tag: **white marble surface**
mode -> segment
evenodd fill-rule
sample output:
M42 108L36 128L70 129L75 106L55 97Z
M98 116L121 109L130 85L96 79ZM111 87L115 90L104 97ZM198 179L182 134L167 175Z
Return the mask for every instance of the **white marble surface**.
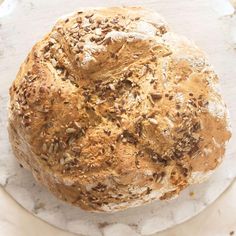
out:
M234 231L236 235L236 206L235 202L236 196L236 181L219 199L200 214L192 219L171 229L155 234L155 236L230 236L230 232ZM0 214L0 236L71 236L75 236L75 234L68 233L60 230L48 224L29 214L17 204L0 188L0 211L4 214ZM113 232L113 236L122 236L118 231Z
M20 63L24 58L34 42L50 29L55 19L62 14L75 10L79 7L113 5L144 5L154 9L162 14L178 33L182 33L192 39L209 54L210 60L215 67L222 80L222 87L225 98L229 106L232 119L233 131L235 131L236 122L235 93L236 92L234 79L236 75L235 61L236 57L235 17L233 7L225 0L215 0L211 1L197 0L193 1L183 0L178 1L172 0L144 1L114 1L98 1L94 0L80 1L68 1L62 0L50 1L42 0L28 1L30 0L20 1L15 0L15 6L7 9L2 16L0 7L0 63L1 79L0 94L2 98L6 97L7 89L14 78ZM132 209L129 214L121 213L117 216L105 216L108 221L120 219L121 225L114 225L110 227L102 227L99 234L95 225L87 232L88 227L86 218L91 218L90 214L82 214L82 222L72 220L74 213L69 216L62 203L59 210L56 201L52 208L48 209L45 215L44 207L54 198L44 197L45 191L33 182L31 176L19 168L11 158L7 163L2 161L0 165L0 182L5 188L9 192L28 209L50 222L57 222L58 226L75 231L92 235L122 235L126 234L137 235L135 231L137 229L144 234L155 232L157 225L164 227L176 224L200 211L206 203L209 204L229 183L235 172L235 157L232 164L225 162L226 167L221 168L210 185L203 184L208 187L194 186L194 190L186 190L182 197L185 201L177 200L173 217L167 215L173 213L174 206L168 211L157 214L155 219L148 214L145 222L137 227L128 228L124 223L133 224L134 220L141 219L141 209ZM234 198L236 194L235 184L225 196L199 216L186 224L165 232L160 235L190 235L213 235L229 235L230 230L235 230L236 222L235 218L236 206ZM0 235L55 235L69 235L52 228L19 208L4 192L0 190L0 209L3 213L0 217ZM6 136L2 128L0 133L1 137L0 144L0 159L4 158L3 151L8 152ZM227 156L232 157L236 154L234 147L236 143L233 135L231 150L230 148ZM196 195L193 199L189 196L189 191L194 191ZM26 191L32 185L34 189L30 194ZM0 99L1 108L5 106L6 102ZM149 205L143 213L147 213L153 205ZM168 220L161 222L165 213ZM1 113L3 128L5 116ZM212 191L203 191L209 187ZM210 218L201 218L204 214ZM46 203L41 201L42 196ZM97 216L92 216L93 221ZM233 172L227 172L229 168ZM193 204L194 200L198 204Z

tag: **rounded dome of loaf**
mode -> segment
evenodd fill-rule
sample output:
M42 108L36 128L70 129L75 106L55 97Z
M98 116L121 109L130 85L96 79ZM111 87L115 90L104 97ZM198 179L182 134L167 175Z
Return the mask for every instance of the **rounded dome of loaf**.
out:
M115 211L142 204L158 199L164 200L178 195L181 190L194 183L199 183L206 179L220 163L224 155L226 142L230 137L227 118L227 109L217 89L218 78L203 53L189 40L172 32L164 20L157 13L137 7L117 8L83 9L58 20L52 31L34 46L23 64L10 90L9 133L14 152L19 162L33 173L36 179L61 199L89 211Z

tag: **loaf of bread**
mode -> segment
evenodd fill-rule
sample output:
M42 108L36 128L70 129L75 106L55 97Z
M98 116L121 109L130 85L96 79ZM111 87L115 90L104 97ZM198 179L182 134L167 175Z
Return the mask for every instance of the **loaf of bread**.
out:
M116 211L141 205L154 200L165 200L175 197L188 185L204 181L222 161L225 151L225 146L230 137L227 110L218 89L218 78L201 50L187 39L172 32L166 23L157 13L138 7L116 7L109 8L83 9L59 19L50 33L34 45L27 58L23 63L10 89L9 126L10 141L16 157L22 166L31 171L36 179L56 196L65 201L88 211Z

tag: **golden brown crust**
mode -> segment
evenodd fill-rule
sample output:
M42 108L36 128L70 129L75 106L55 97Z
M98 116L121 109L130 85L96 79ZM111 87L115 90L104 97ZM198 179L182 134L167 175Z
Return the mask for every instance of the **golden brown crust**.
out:
M165 199L177 194L188 185L197 182L201 182L204 177L217 167L224 155L226 141L230 138L227 121L227 111L221 97L215 88L218 82L217 76L208 64L204 54L190 41L171 32L166 24L158 14L139 8L107 8L82 10L58 21L51 32L42 40L35 45L22 66L10 90L9 133L14 152L20 163L31 171L37 179L59 198L90 211L113 211L143 204L155 199Z

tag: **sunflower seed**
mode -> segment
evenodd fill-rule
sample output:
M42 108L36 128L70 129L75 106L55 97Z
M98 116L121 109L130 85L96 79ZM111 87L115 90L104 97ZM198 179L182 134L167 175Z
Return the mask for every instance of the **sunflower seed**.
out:
M44 160L48 160L48 156L44 154L41 154L42 159Z
M148 121L152 124L157 125L158 123L156 119L152 118L148 118Z
M76 131L76 129L74 128L67 128L66 131L67 134L75 133Z
M54 153L56 153L58 151L59 145L58 143L55 143L54 148Z
M46 152L47 150L47 144L45 143L44 142L42 148L43 152Z
M48 150L48 152L51 154L52 153L54 148L54 144L52 142Z

